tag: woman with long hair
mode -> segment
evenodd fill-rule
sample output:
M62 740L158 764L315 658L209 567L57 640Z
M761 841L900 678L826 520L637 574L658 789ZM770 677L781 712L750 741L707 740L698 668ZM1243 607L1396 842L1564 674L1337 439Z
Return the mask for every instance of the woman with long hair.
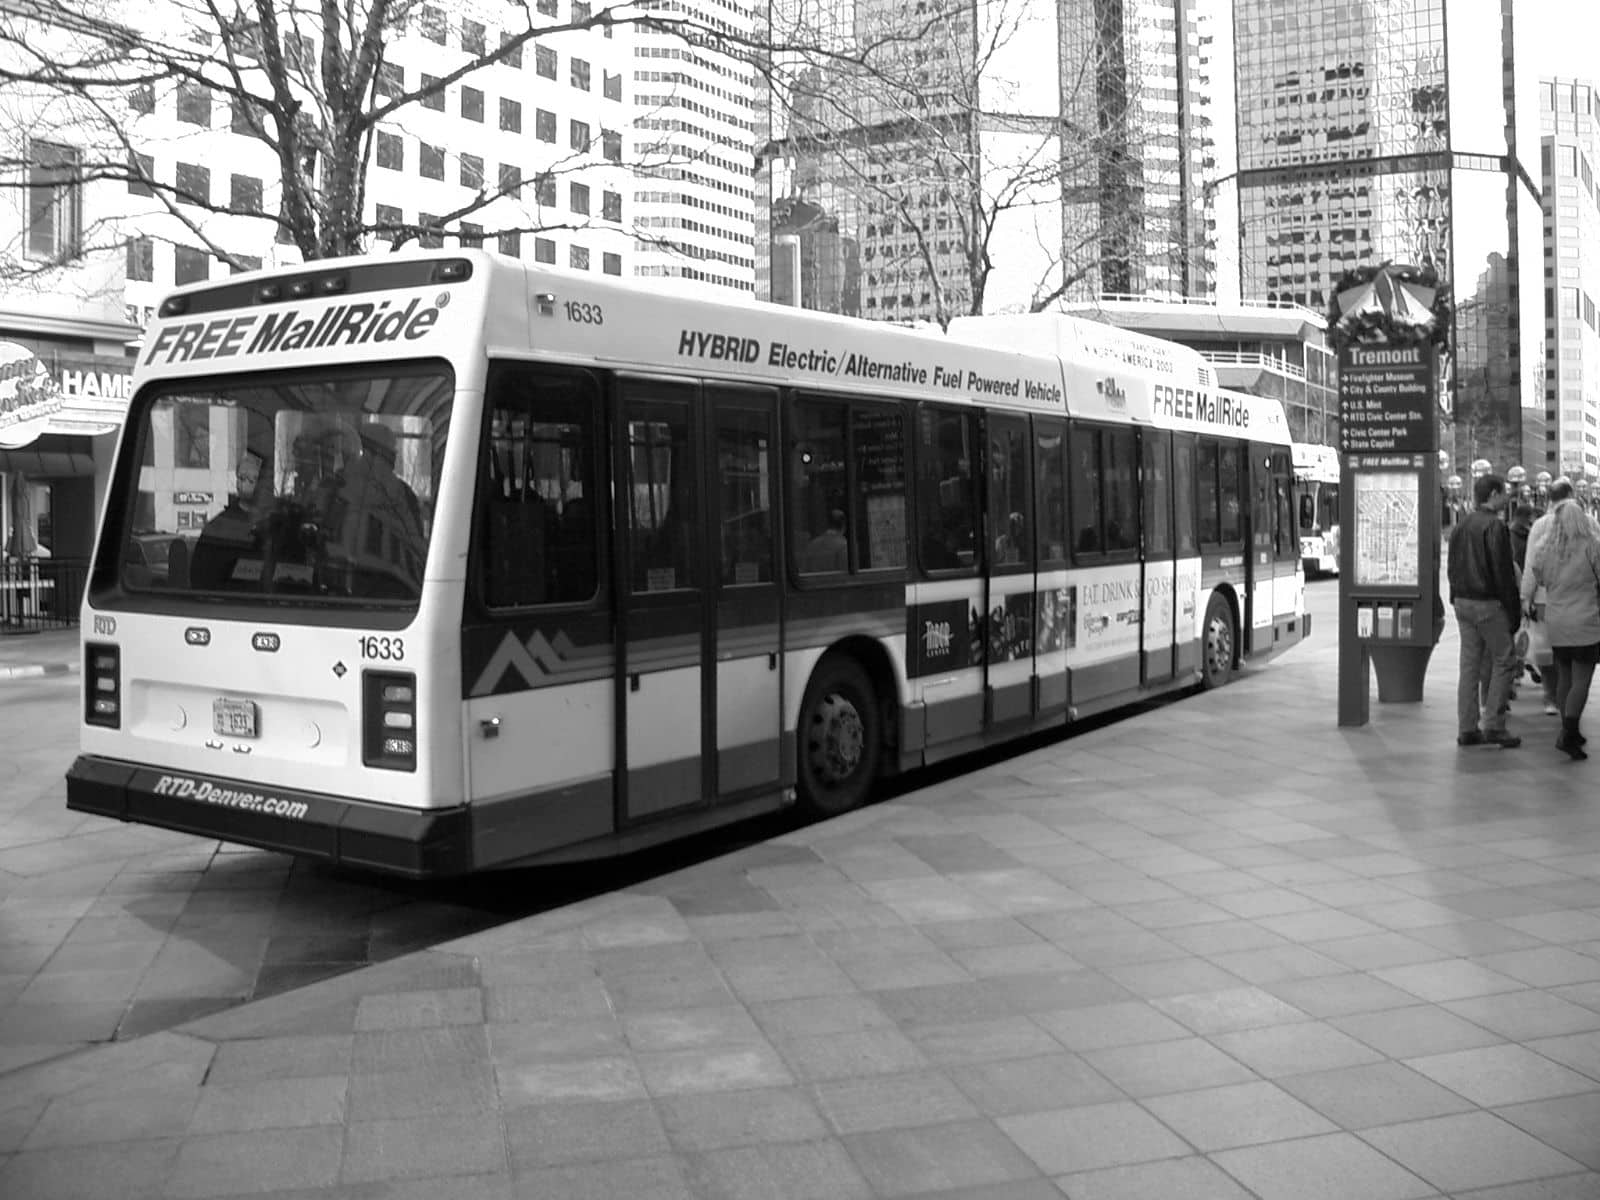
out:
M1526 566L1546 595L1543 615L1557 671L1555 704L1561 709L1562 730L1555 746L1574 759L1586 759L1579 724L1589 693L1596 662L1600 660L1600 541L1588 516L1574 501L1563 501L1552 512L1552 528Z

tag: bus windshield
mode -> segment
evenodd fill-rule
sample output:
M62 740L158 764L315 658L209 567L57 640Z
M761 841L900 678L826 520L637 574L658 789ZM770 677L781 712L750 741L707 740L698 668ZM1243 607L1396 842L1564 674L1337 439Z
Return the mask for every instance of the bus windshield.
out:
M130 413L126 451L137 465L118 478L134 493L109 508L121 514L119 577L128 592L257 597L301 604L415 604L419 596L449 423L454 381L446 368L433 365L374 374L369 367L160 385L139 397Z

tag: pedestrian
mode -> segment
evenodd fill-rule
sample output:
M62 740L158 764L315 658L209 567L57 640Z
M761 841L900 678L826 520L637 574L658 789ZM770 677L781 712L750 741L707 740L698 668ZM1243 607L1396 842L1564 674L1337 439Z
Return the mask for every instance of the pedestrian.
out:
M1498 516L1508 503L1504 478L1489 473L1473 481L1474 509L1452 528L1449 543L1449 584L1460 640L1458 691L1458 746L1493 744L1509 749L1520 745L1521 739L1508 731L1505 724L1511 678L1517 659L1512 633L1520 626L1522 609L1507 525ZM1487 694L1480 697L1480 674L1486 665L1489 671Z
M1589 693L1596 662L1600 659L1600 542L1586 514L1574 503L1568 502L1553 508L1551 529L1537 546L1537 556L1530 558L1522 589L1525 604L1531 608L1536 587L1543 586L1546 598L1542 615L1556 667L1556 700L1563 726L1555 746L1576 760L1586 758L1580 721Z

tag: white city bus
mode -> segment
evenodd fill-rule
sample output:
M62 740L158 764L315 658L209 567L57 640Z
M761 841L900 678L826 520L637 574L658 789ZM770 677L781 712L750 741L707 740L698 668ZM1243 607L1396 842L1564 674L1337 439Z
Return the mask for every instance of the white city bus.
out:
M1296 442L1291 445L1297 489L1297 517L1303 569L1307 577L1338 574L1340 549L1340 465L1337 451L1332 446Z
M865 801L875 778L1196 683L1214 685L1309 633L1293 519L1289 436L1277 402L1218 391L1198 356L1173 345L1055 315L965 323L950 336L732 300L713 300L467 251L331 261L180 289L164 302L142 345L85 601L82 752L67 776L70 808L412 877L614 854L795 803L833 814Z

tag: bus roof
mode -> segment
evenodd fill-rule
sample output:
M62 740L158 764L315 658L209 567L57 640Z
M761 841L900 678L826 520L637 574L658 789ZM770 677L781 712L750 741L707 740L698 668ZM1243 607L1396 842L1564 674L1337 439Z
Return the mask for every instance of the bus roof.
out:
M947 333L802 310L685 288L544 267L478 249L332 259L177 289L163 302L143 341L136 367L139 384L148 378L414 357L450 358L465 373L484 357L535 358L655 373L714 374L746 382L919 399L977 402L1038 412L1091 417L1288 443L1287 424L1279 401L1217 389L1200 355L1174 343L1061 314L962 318Z

